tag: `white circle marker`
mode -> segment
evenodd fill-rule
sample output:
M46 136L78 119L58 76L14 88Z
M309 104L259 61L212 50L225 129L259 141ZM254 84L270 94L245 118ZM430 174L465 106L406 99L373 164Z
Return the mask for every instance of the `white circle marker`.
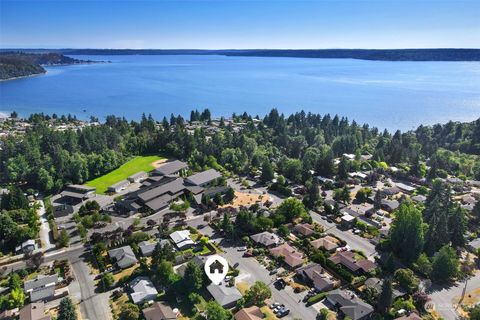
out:
M204 267L205 272L210 280L215 284L219 285L226 276L228 272L229 266L228 268L228 263L226 259L218 255L212 255L206 260Z

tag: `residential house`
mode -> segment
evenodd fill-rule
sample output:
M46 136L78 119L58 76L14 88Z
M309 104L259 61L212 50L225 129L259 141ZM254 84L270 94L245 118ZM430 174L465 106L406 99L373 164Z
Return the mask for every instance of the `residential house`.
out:
M41 301L45 301L50 299L55 296L55 287L59 280L57 274L52 275L39 275L35 278L31 280L24 282L24 289L25 293L29 294L31 302Z
M216 181L221 177L222 177L221 173L217 171L214 169L210 169L193 175L186 178L185 181L187 184L191 185L204 187L212 185Z
M302 265L304 261L303 256L303 254L296 249L292 247L287 243L285 243L277 247L272 248L269 250L272 255L276 257L280 257L280 256L284 257L284 261L289 267L294 268L298 267Z
M344 251L336 253L328 259L335 264L340 264L345 267L349 270L355 273L365 273L373 270L377 267L375 263L367 259L363 258L359 258L354 252L350 251Z
M480 238L478 238L471 241L467 244L467 248L471 251L475 253L480 249Z
M425 203L426 201L426 196L422 195L416 195L410 198L412 199L412 200L418 203Z
M155 300L157 296L158 292L152 282L148 277L144 276L139 276L141 277L137 277L129 283L129 288L133 291L129 294L132 300L136 305L142 303Z
M138 246L140 251L142 255L142 256L147 257L152 255L158 242L143 241L138 244Z
M267 231L253 235L249 236L255 243L260 244L266 247L272 247L276 246L280 243L280 239L276 234Z
M188 230L180 230L172 233L168 236L171 238L178 249L181 250L187 249L192 247L195 246L195 242L190 238L190 231Z
M411 311L413 312L407 312L403 315L399 317L395 318L395 320L422 320L423 318L415 312Z
M141 171L132 175L131 175L127 178L130 183L140 183L147 179L148 178L148 174L146 172L142 171Z
M323 249L331 252L336 250L339 246L339 242L336 238L327 235L327 236L311 241L310 243L314 248L319 249Z
M248 308L244 308L240 309L236 314L235 312L234 319L237 320L259 320L264 319L264 315L258 306L252 306Z
M336 290L329 292L326 297L326 301L330 304L337 310L340 315L344 317L348 317L353 320L361 320L368 319L373 312L374 308L357 297L353 293L349 293L341 290L337 288Z
M327 291L331 290L339 284L339 281L325 271L321 265L314 263L305 266L297 269L296 274L301 278L310 283L318 290L323 291Z
M20 244L22 245L17 246L15 250L17 254L27 254L31 253L37 249L37 246L35 240L31 239L30 239Z
M206 288L212 296L222 307L227 308L231 308L235 306L238 300L242 298L241 294L235 286L227 286L227 284L223 283L216 285L212 283Z
M45 314L45 304L42 302L39 302L35 303L31 303L25 306L21 309L20 308L19 316L19 320L51 320L51 316Z
M397 200L393 200L383 199L381 201L381 208L391 213L392 212L398 208L400 204Z
M401 190L397 187L389 187L391 188L386 188L382 190L382 193L388 196L392 196L397 194L401 192Z
M396 183L396 187L402 191L404 193L409 194L413 193L416 189L415 187L402 183Z
M130 185L130 181L128 180L122 180L108 187L108 192L115 193L116 193L120 192L124 190Z
M145 320L169 320L176 319L177 316L169 306L163 303L159 302L155 302L149 307L142 310Z
M311 224L303 223L304 224L299 224L295 225L294 230L295 233L301 236L306 237L310 236L315 232L313 227Z
M188 165L187 164L183 162L178 160L174 160L174 161L167 162L163 164L153 171L155 172L153 173L163 176L178 176L182 174L188 167Z
M355 219L355 217L345 212L341 218L341 225L342 227L347 229L352 227L354 223Z
M366 288L372 288L376 290L376 292L380 293L382 292L383 280L378 278L373 277L368 279L367 279L364 284ZM394 300L400 297L406 296L406 292L393 288L392 291L392 297Z
M126 246L114 249L108 251L109 256L119 268L124 269L132 266L136 264L138 261L131 247L129 246Z

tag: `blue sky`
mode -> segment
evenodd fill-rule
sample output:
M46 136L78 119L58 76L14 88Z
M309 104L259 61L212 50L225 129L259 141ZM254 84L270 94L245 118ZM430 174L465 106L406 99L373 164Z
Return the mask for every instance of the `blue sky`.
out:
M294 0L235 1L231 0L109 1L64 1L26 1L20 0L12 1L0 0L0 46L22 48L34 47L55 48L203 48L207 49L236 48L387 48L480 47L480 1L442 0L312 0L308 1Z

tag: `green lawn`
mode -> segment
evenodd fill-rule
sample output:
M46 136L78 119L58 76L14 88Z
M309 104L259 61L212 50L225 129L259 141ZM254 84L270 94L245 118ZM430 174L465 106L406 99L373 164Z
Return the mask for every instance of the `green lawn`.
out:
M93 180L87 182L86 185L91 186L96 188L98 194L102 194L106 192L108 187L118 182L127 178L127 177L140 171L144 171L147 172L153 169L152 163L163 158L159 156L149 156L141 157L139 156L132 159L124 164L118 168L100 177Z

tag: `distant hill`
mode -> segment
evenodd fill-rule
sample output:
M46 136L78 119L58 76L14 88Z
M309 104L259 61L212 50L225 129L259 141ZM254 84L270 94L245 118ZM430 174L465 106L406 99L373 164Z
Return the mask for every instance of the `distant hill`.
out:
M45 73L47 71L42 66L47 66L64 65L86 63L90 63L93 61L85 61L71 58L59 53L44 53L40 54L34 53L10 52L2 52L0 55L0 80L5 80L39 74Z
M285 50L261 49L239 50L209 50L191 49L179 50L171 49L167 50L159 49L59 49L55 50L47 49L31 49L27 50L21 50L27 52L57 52L70 55L215 55L238 56L277 57L327 58L338 59L355 59L370 60L393 61L480 61L480 49L339 49Z

